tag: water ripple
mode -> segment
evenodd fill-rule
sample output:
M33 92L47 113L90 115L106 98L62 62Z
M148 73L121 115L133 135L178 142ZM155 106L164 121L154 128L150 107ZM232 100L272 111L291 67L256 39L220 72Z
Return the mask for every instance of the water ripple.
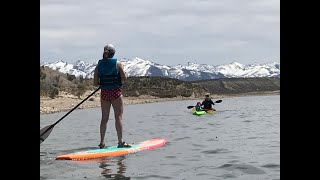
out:
M253 122L249 120L244 120L246 121L241 121L244 122Z
M202 151L202 153L207 154L214 154L225 153L229 153L230 151L226 149L214 149L216 150L212 150Z
M201 130L208 129L203 127L202 127L198 127L192 130Z
M197 173L196 176L207 176L211 174L203 173Z
M192 146L201 147L207 147L205 146L200 144L196 144L192 143Z
M271 164L273 163L270 164L262 165L262 167L271 168L280 168L280 165L276 164Z
M218 141L216 136L215 138L211 138L206 140L207 141Z
M218 168L222 168L225 169L229 171L238 170L244 173L249 174L265 174L265 170L264 172L262 169L255 167L251 165L241 164L225 164L221 166Z
M233 174L224 174L220 176L218 176L224 179L231 178L236 178L238 177Z
M147 176L140 176L134 178L136 179L174 179L174 178L166 176L154 175L151 175Z
M190 139L190 137L184 137L180 138L174 139L174 141L178 141L186 139Z

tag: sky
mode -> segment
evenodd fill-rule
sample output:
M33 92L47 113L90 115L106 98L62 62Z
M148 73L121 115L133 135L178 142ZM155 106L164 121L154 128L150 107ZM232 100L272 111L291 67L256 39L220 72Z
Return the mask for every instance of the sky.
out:
M202 64L219 65L237 62L244 64L275 62L280 62L280 0L116 0L42 0L40 4L40 62L54 62L60 60L70 63L80 60L90 63L95 62L102 58L103 47L108 44L114 44L116 51L115 57L131 59L137 57L164 65L176 65L191 62Z

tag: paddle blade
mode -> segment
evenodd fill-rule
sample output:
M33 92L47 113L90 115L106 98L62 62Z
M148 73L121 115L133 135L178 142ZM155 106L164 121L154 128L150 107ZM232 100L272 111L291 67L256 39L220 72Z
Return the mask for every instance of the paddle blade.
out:
M194 107L195 106L187 106L188 109L190 109Z
M41 129L40 132L40 144L47 138L53 129L53 125L48 125L50 126L47 126Z
M215 101L215 103L221 103L222 101L223 100L219 100Z

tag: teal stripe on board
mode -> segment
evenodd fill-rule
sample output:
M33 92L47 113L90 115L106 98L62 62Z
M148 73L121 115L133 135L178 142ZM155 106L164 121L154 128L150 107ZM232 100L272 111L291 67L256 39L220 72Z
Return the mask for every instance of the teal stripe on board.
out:
M84 151L87 153L95 153L108 152L112 152L125 149L129 149L138 148L138 145L131 145L131 147L129 148L117 148L117 146L112 146L101 149L99 149Z

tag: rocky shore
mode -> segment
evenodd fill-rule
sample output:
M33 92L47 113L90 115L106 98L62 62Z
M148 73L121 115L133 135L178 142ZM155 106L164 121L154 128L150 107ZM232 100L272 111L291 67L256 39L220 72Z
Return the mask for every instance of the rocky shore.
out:
M78 97L68 93L60 92L56 98L52 99L48 97L40 97L40 114L46 114L59 112L64 111L68 111L72 109L80 103L84 99L90 95L93 91L88 91L79 99ZM160 98L152 96L146 95L142 95L138 97L124 97L124 105L135 104L149 103L165 101L184 100L201 99L204 97L192 97L184 98L186 97L164 98ZM87 108L100 107L100 94L101 93L97 92L87 100L81 104L78 108L79 109ZM269 92L256 92L228 95L213 95L212 98L218 98L234 96L260 95L279 95L281 91L273 91Z

